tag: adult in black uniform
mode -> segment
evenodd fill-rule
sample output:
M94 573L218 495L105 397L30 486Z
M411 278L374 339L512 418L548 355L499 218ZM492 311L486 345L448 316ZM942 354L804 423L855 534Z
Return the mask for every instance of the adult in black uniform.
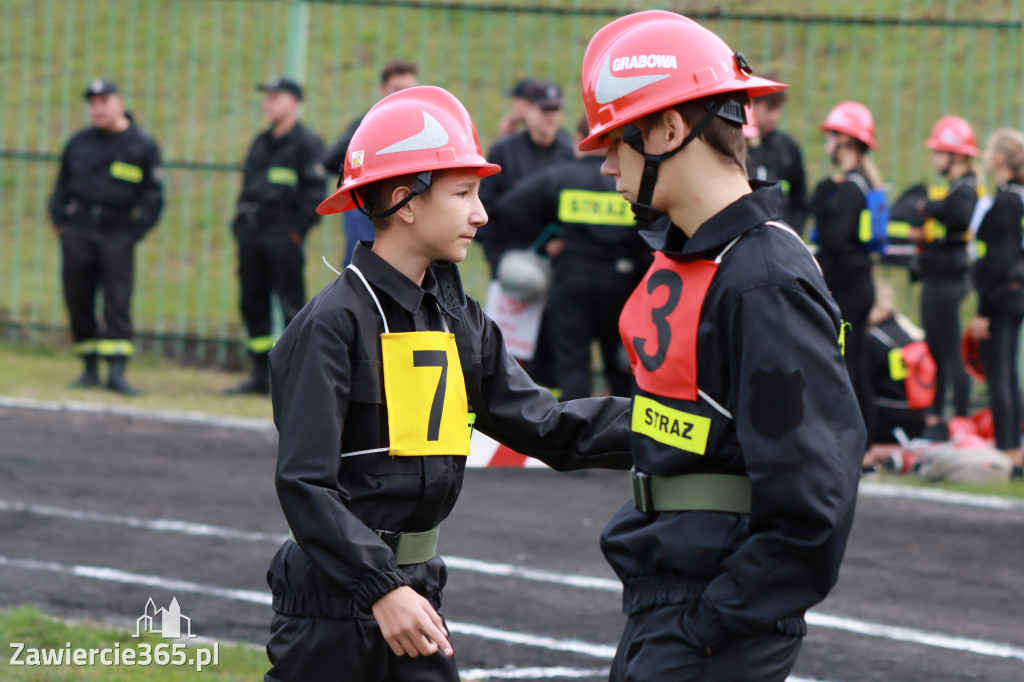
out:
M125 394L138 394L138 390L125 380L125 366L134 349L130 307L133 282L135 244L157 223L164 205L159 147L153 138L136 124L127 112L116 83L97 78L84 93L92 125L74 135L64 148L60 169L49 204L50 216L61 240L63 257L62 280L76 351L84 360L84 372L72 385L86 387L99 386L98 359L102 356L109 365L107 388ZM103 289L103 330L95 318L96 289Z
M557 84L535 80L527 88L528 105L525 114L526 130L502 138L493 144L487 156L488 160L502 167L503 173L482 180L480 195L486 209L492 216L492 220L480 241L489 262L494 269L507 250L529 248L548 226L544 224L510 226L501 220L497 210L498 202L506 193L528 176L552 165L575 158L571 138L560 126L564 115L562 90ZM555 365L550 307L543 313L534 356L524 366L532 378L544 385L557 390L557 373ZM544 246L550 256L557 256L557 242L550 242Z
M416 63L401 59L395 59L386 63L380 73L379 93L382 98L395 92L418 85L418 67ZM373 240L373 228L369 219L358 211L349 211L341 215L346 241L343 265L348 266L356 245L360 240ZM335 142L323 155L322 164L329 172L341 174L350 142L364 116L358 116L341 134Z
M826 150L833 165L841 172L819 183L812 196L810 207L815 223L815 238L819 246L817 256L828 288L838 305L846 326L844 336L845 360L865 422L871 425L873 402L864 349L867 336L869 314L875 299L871 255L865 248L865 242L870 240L870 229L865 233L862 227L870 227L871 219L866 197L871 190L882 188L882 180L867 150L876 148L874 123L870 111L859 102L845 101L834 107L820 128L827 134Z
M326 174L320 160L324 146L319 136L299 122L296 112L304 95L301 86L292 79L278 77L256 87L264 93L263 108L270 127L254 139L245 162L242 186L232 227L238 246L241 313L248 332L246 347L252 363L251 375L239 385L227 390L228 394L269 393L267 355L276 340L272 333L271 295L277 293L286 326L306 301L303 273L304 262L303 245L307 234L319 220L316 207L325 189Z
M784 215L785 221L802 235L807 214L806 195L807 191L805 171L800 147L792 137L777 127L788 94L783 91L756 98L751 102L757 127L759 144L749 147L747 165L752 179L774 182L779 182L784 196Z
M604 167L641 217L662 228L641 233L655 252L653 265L622 312L620 329L633 366L633 500L617 512L602 535L603 552L623 582L627 623L611 671L612 682L666 680L782 682L794 664L805 629L804 610L821 601L835 584L852 522L865 435L839 349L840 316L813 259L795 231L783 222L779 186L748 182L744 163L743 106L747 99L786 87L752 75L746 61L706 28L675 13L651 11L628 15L601 29L591 41L583 61L583 97L592 132L580 148L609 147Z
M604 148L585 152L581 158L548 167L524 179L500 198L494 217L513 231L528 232L537 225L557 224L562 245L554 266L554 276L548 304L559 388L562 400L590 397L593 391L591 345L597 339L601 350L605 380L611 395L629 396L632 379L618 333L618 318L623 306L651 261L649 251L639 238L634 217L627 202L615 190L615 181L601 174ZM585 115L577 124L577 143L589 135L589 129Z
M943 185L929 189L928 198L918 201L918 213L925 223L923 227L911 229L911 240L922 245L915 270L922 280L921 301L921 321L931 353L937 364L936 395L928 417L928 426L936 426L942 422L948 386L952 385L954 416L966 417L969 409L970 379L960 359L960 304L966 296L968 265L966 251L970 223L978 196L977 179L971 161L979 155L976 138L968 122L960 117L944 116L937 121L926 144L932 151L933 164L946 181Z
M473 299L465 300L453 261L461 261L487 217L478 198L479 177L501 170L485 160L469 115L452 94L435 87L416 87L386 97L369 112L352 140L365 156L346 161L342 186L319 207L324 214L359 208L373 216L376 240L358 244L349 268L302 309L271 353L274 418L280 433L276 484L283 511L295 538L281 546L267 573L275 611L267 648L272 667L264 679L287 682L368 680L460 682L440 605L448 572L436 549L437 533L460 493L469 445L467 422L475 412L477 429L560 470L588 467L628 468L628 402L620 397L561 402L533 383L505 350L500 331Z
M979 342L979 353L989 391L997 447L1013 460L1015 477L1020 477L1023 460L1021 449L1021 425L1024 420L1019 372L1021 323L1024 318L1024 254L1021 249L1024 214L1024 135L1018 130L1001 129L990 136L984 155L986 172L1000 185L991 207L985 214L977 230L976 245L978 258L972 273L978 296L977 316L968 330Z

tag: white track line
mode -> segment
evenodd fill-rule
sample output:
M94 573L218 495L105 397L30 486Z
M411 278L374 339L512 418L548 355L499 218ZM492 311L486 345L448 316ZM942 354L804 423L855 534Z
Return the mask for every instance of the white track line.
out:
M275 427L272 421L264 419L224 416L192 411L162 410L76 401L52 401L4 396L0 396L0 407L53 412L67 412L128 417L159 422L265 432L273 432ZM944 504L1010 511L1024 510L1024 500L1004 497L957 492L934 488L917 488L895 484L887 484L867 481L860 484L860 494L864 496L922 501Z
M1013 646L855 619L808 611L806 618L809 625L946 649L975 653L981 655L1024 660L1024 650ZM27 503L0 500L0 510L85 521L99 522L153 530L252 542L281 543L285 535L250 531L243 531L226 527L168 519L147 519L130 516L106 514ZM620 581L581 575L576 575L454 556L445 556L445 562L450 568L502 577L508 577L618 594L622 594ZM180 583L195 592L203 586L193 583ZM75 573L84 577L107 579L99 575ZM260 593L254 593L266 599L253 603L269 603L269 597ZM223 596L230 599L237 598L210 592L211 596ZM247 591L231 591L242 595ZM48 562L34 562L42 566ZM101 569L105 571L113 571L117 569Z
M557 666L555 667L501 668L497 669L475 669L460 671L460 677L468 682L479 680L502 679L506 680L527 679L575 679L593 677L607 677L610 669L580 669Z

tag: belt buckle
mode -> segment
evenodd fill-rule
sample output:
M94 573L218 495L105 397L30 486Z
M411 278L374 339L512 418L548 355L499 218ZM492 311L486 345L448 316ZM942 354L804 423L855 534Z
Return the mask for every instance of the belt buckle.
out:
M644 472L637 471L635 467L630 470L630 474L632 485L632 490L634 505L640 513L649 513L653 511L650 475Z
M389 531L376 531L376 533L381 539L392 551L392 552L397 554L398 550L399 541L401 537L402 533Z

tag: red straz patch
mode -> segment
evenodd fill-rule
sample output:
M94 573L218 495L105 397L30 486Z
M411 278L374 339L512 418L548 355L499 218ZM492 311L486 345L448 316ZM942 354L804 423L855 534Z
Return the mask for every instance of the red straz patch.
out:
M696 400L698 396L697 377L697 331L703 302L718 267L716 263L703 259L684 262L676 261L658 251L651 267L624 307L619 320L620 334L630 359L631 367L639 388L652 394L684 400Z

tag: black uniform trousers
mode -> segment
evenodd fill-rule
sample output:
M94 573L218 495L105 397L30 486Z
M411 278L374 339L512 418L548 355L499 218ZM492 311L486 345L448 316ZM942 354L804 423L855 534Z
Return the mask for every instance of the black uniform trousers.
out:
M279 298L286 325L290 322L306 302L305 287L303 276L304 260L303 247L293 241L288 228L276 225L264 226L242 220L237 234L238 248L238 270L241 292L241 311L250 339L250 352L266 353L272 344L262 343L272 335L271 304L271 295L276 292Z
M554 356L557 370L557 385L561 391L560 400L567 400L591 397L593 393L593 380L591 368L591 343L596 339L601 350L604 375L610 394L629 397L632 389L632 375L622 346L618 328L619 315L632 291L631 287L603 286L592 281L570 278L560 281L557 274L548 305L552 324Z
M996 447L1003 451L1021 447L1021 426L1024 415L1018 366L1020 354L1020 338L1022 321L1024 317L1024 291L1018 291L1007 296L989 318L989 338L982 341L979 346L979 355L985 371L991 405L995 435Z
M271 622L270 635L266 648L271 667L264 677L265 682L460 682L455 657L449 658L440 653L415 658L395 655L383 637L372 613L361 609L345 597L333 591L319 572L295 543L288 541L279 550L272 561L266 580L274 595L274 615ZM440 592L424 594L423 586L412 585L414 589L425 597L444 620L444 615L440 609Z
M682 626L685 606L673 604L657 607L630 615L611 668L610 682L652 682L657 681L688 682L784 682L795 664L803 637L770 631L733 641L721 651L710 654L698 649L687 637Z
M870 447L874 432L874 393L869 374L869 365L867 348L868 322L870 311L874 303L875 293L873 281L869 275L833 285L831 294L839 308L844 322L849 324L845 332L844 360L864 421L868 428L868 444Z
M62 276L64 296L70 318L73 340L77 345L102 339L128 341L132 340L131 299L133 283L135 234L128 226L99 226L68 222L60 235L62 250ZM96 317L95 306L98 288L103 290L103 331L101 331ZM95 354L96 348L87 349L82 346L82 354Z
M923 281L921 295L921 319L927 345L936 364L936 394L928 414L942 416L947 393L947 386L952 385L954 409L954 416L967 416L970 396L970 378L963 365L960 352L961 338L960 315L960 305L967 293L967 284L964 276L943 278L926 276Z

